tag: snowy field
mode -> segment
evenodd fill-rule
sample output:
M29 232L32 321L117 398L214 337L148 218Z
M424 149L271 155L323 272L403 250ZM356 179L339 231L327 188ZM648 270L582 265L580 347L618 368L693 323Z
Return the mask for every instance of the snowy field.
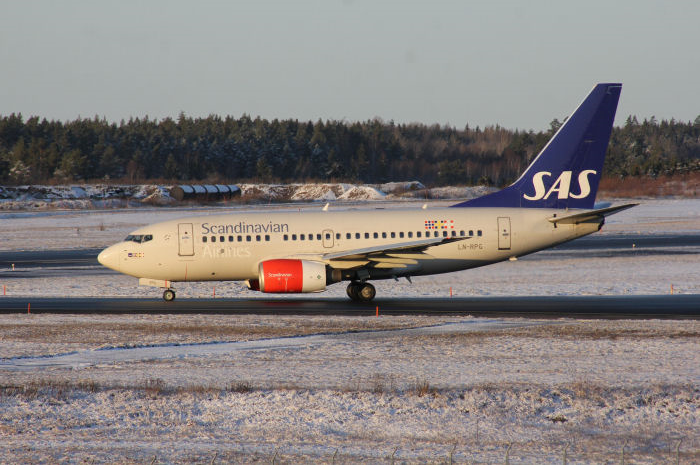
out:
M300 463L505 463L564 463L598 463L700 463L700 321L535 319L408 316L399 317L163 315L0 315L0 463ZM378 294L388 296L447 296L451 287L455 295L660 294L700 292L700 249L669 246L649 252L634 246L634 238L652 234L698 234L700 230L700 199L643 201L643 205L611 217L600 235L623 235L630 240L629 253L597 253L587 258L584 251L546 251L512 262L447 275L378 283ZM144 224L193 214L190 209L138 209L134 210L2 213L1 251L64 249L107 246ZM79 270L54 268L35 278L0 277L10 296L131 296L160 299L158 290L136 288L136 280L87 266ZM217 283L216 297L265 298L236 284ZM212 295L212 283L178 286L178 299ZM325 296L344 295L344 286L332 286ZM399 202L400 208L420 208L420 203ZM273 207L315 209L318 205Z
M700 321L600 321L414 317L371 317L165 316L2 315L0 320L6 357L0 363L0 462L150 463L154 456L158 463L262 462L267 463L331 462L335 453L337 463L389 463L392 453L399 463L447 463L452 450L454 463L503 463L509 446L509 463L561 463L565 449L570 463L619 463L623 446L629 463L673 463L678 448L680 464L700 461ZM177 339L190 344L172 344Z

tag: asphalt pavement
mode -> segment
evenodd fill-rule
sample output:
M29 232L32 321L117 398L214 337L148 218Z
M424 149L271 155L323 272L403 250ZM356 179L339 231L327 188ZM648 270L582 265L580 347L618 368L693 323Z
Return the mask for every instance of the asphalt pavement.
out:
M684 318L695 319L700 318L700 295L635 295L631 296L552 296L496 297L416 298L381 298L369 303L359 303L341 298L304 298L300 296L285 298L235 299L224 298L214 299L178 299L172 302L166 302L159 298L28 298L0 297L0 313L110 314L197 314L201 313L234 315L241 314L286 315L340 315L361 316L392 315L433 315L521 317L534 318L604 318L608 319L629 318Z

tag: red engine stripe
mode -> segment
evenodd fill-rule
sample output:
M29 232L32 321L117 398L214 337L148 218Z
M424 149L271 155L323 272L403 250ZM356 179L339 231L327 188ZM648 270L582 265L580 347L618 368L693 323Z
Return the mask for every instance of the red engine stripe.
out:
M264 289L261 290L268 293L297 293L302 291L303 285L303 266L301 260L283 259L265 261L262 264L262 269L264 280Z

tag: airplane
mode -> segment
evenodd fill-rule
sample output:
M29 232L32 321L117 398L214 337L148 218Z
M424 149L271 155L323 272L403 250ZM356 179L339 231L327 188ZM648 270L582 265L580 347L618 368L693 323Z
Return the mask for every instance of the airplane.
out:
M322 292L331 284L348 281L347 294L353 301L370 302L377 293L370 281L444 273L479 267L523 256L599 231L607 216L638 205L629 204L596 208L595 200L622 84L602 83L596 85L516 181L502 190L442 208L399 209L238 212L220 215L192 217L152 224L133 231L124 240L105 249L97 257L104 266L139 279L139 285L164 288L163 299L170 302L176 298L174 283L196 281L244 281L249 289L266 293L303 293Z

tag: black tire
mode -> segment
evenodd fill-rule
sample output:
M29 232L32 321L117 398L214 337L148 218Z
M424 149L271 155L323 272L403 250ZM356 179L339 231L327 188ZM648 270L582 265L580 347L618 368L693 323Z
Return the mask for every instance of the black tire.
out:
M167 302L173 301L175 299L176 295L174 290L170 289L166 289L163 294L163 299Z
M365 283L358 286L357 295L359 301L366 302L373 300L376 295L376 289L371 283Z
M358 293L359 285L358 283L351 282L347 287L346 291L348 296L351 300L356 301L360 300L359 299Z

